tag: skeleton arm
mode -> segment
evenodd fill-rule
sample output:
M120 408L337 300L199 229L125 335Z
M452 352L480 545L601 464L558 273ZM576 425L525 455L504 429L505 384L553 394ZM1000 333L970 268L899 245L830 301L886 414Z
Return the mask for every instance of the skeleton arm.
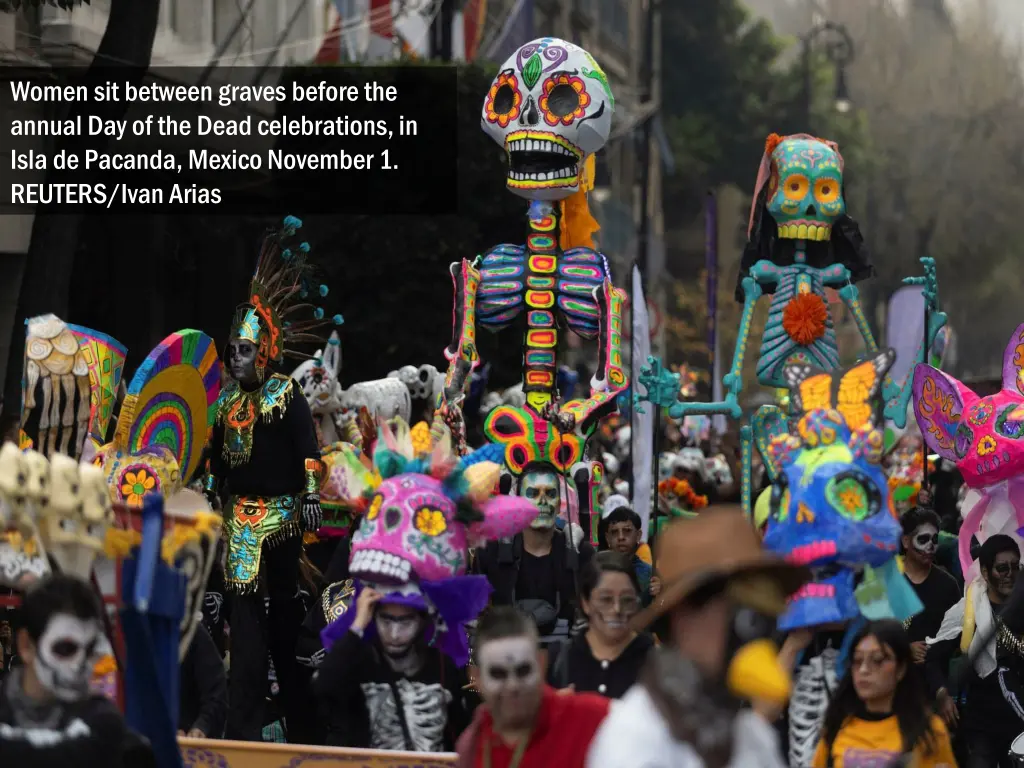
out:
M579 425L586 433L595 420L604 416L606 411L614 406L617 396L627 388L628 380L623 368L621 351L622 311L626 294L623 290L613 287L610 280L606 279L603 285L593 290L593 297L600 310L600 317L598 369L591 381L591 391L588 399L572 401L561 408L558 415L562 431L566 432Z
M460 395L465 395L468 389L471 373L479 365L479 355L475 344L476 332L476 299L481 273L466 259L459 263L454 263L450 266L455 292L453 314L453 339L444 352L449 365L445 381L444 396L446 400L454 399Z

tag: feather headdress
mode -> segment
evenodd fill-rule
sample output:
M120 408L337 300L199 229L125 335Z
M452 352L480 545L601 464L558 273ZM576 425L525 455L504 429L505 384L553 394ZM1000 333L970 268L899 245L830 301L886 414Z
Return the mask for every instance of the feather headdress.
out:
M230 338L251 341L257 348L256 367L261 379L268 364L280 364L286 356L308 360L313 356L297 350L294 345L306 343L323 343L318 331L331 324L340 325L345 321L340 314L326 320L324 309L309 300L313 293L325 298L329 292L328 286L315 282L315 271L309 260L310 247L308 242L293 244L292 240L302 225L302 221L294 216L286 216L281 230L266 234L250 287L248 301L237 307Z

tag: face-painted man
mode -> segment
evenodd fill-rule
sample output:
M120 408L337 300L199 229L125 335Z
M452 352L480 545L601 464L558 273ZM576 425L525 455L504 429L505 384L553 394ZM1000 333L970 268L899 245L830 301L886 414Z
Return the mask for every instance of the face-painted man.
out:
M486 611L478 622L475 639L478 689L485 705L477 720L478 727L469 728L460 741L458 750L464 765L479 768L491 766L517 766L521 768L545 768L549 766L580 766L595 732L608 713L609 700L591 693L575 694L565 691L557 692L545 684L543 654L539 649L537 630L530 618L508 606L497 606Z
M422 614L410 607L390 604L378 604L374 619L377 632L386 657L393 668L399 671L410 672L412 667L418 663L416 642L424 628L424 619Z
M540 515L532 522L531 527L536 530L550 530L554 528L559 510L560 502L560 488L558 476L554 472L541 470L526 474L521 481L520 495L534 503L540 511Z
M251 341L235 339L228 344L228 359L231 376L246 389L254 387L260 382L256 369L256 359L257 351L256 347Z

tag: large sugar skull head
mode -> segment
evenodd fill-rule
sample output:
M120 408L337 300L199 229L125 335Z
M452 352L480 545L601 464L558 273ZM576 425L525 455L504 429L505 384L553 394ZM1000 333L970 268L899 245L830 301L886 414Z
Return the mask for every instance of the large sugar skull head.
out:
M963 383L928 365L920 364L914 369L913 398L915 415L923 437L930 450L956 465L969 489L960 510L964 519L960 536L960 554L965 575L973 572L969 546L973 535L982 543L992 534L1003 533L1014 536L1024 524L1024 451L1024 323L1016 328L1004 352L1001 392L981 398Z
M493 139L504 147L509 157L507 188L523 197L539 200L562 200L579 190L585 159L602 148L609 138L614 100L608 80L602 69L588 52L570 42L550 37L535 40L519 48L502 66L485 99L482 112L482 127Z
M397 435L383 423L374 451L374 471L367 470L354 456L337 464L352 476L346 485L368 499L362 519L352 538L349 575L364 582L390 586L419 581L435 581L463 575L468 567L469 549L488 540L509 537L527 527L539 513L535 504L516 496L493 496L501 466L472 454L460 460L450 454L450 437L434 448L429 455L416 458L407 424L400 422L396 425ZM488 456L495 452L488 447L481 451Z
M878 409L882 378L896 355L889 349L875 358L834 373L817 372L805 365L790 366L785 370L795 412L801 414L791 431L772 438L765 459L773 467L776 478L771 490L769 518L763 546L811 569L814 579L791 598L790 606L780 620L779 629L787 630L852 619L860 613L854 594L854 572L866 565L878 568L896 555L901 531L890 503L887 479L881 465L883 440Z
M843 194L843 161L834 144L802 136L782 139L770 150L771 168L765 200L768 211L777 223L779 238L823 241L830 239L832 225L847 210Z

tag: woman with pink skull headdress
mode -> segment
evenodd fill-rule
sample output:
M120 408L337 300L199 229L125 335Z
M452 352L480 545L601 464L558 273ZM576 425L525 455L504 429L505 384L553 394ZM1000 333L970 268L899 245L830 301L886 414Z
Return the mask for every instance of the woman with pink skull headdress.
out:
M470 657L465 624L475 619L487 604L491 589L485 577L466 574L470 548L490 539L510 536L529 525L539 512L532 502L515 496L493 496L500 470L489 447L461 459L452 454L450 437L446 432L427 455L416 455L407 425L399 421L394 429L382 424L370 471L351 452L345 465L357 503L365 510L352 540L349 570L356 587L353 606L321 633L326 655L314 679L314 690L323 705L328 727L328 743L341 746L429 752L449 751L469 718L471 708L465 694L467 679L463 671Z

